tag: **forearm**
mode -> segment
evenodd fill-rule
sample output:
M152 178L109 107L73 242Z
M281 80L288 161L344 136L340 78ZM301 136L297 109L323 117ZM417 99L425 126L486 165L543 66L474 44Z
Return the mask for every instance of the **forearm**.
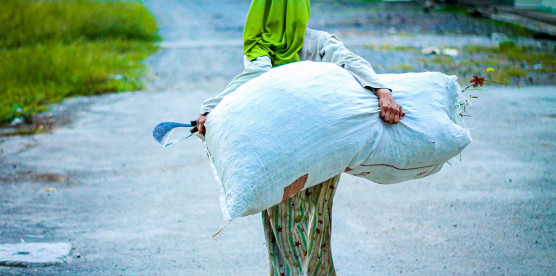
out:
M375 93L375 94L379 99L385 97L392 97L391 95L391 91L390 89L382 88L375 88L373 92Z
M322 61L335 63L351 73L354 77L361 85L362 87L370 89L384 88L388 89L386 85L384 84L368 62L361 57L348 50L338 38L333 35L329 35L322 42L320 52L322 57Z
M342 42L335 36L322 31L307 29L306 32L304 45L300 53L300 58L307 60L330 62L337 64L352 74L353 77L359 82L361 86L374 92L378 99L380 110L380 117L389 123L396 124L406 115L403 109L394 99L391 92L375 72L370 64L361 57L346 49Z
M228 85L222 92L215 97L207 99L201 106L200 114L204 114L213 110L222 100L226 96L237 90L240 86L244 84L250 80L255 78L272 69L269 57L260 57L255 60L248 65L243 72L236 76Z

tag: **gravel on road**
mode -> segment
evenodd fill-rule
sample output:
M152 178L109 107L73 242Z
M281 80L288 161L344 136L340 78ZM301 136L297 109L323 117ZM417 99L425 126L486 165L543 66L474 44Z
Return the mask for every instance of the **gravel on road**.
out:
M35 242L70 242L73 247L67 264L25 268L0 266L1 275L268 275L268 262L260 217L256 215L235 220L215 239L211 238L223 224L218 204L218 189L200 141L191 139L163 150L151 138L152 127L162 121L184 121L196 118L201 101L218 93L242 67L241 32L249 1L213 1L144 0L159 21L166 46L146 61L152 68L147 91L112 94L86 99L75 112L70 123L49 133L0 138L0 243ZM556 273L555 245L556 151L556 86L532 87L489 87L475 100L467 122L475 141L437 175L396 185L379 185L345 174L338 188L333 219L332 250L338 275L472 275L551 275ZM363 33L393 39L413 40L398 33L419 32L415 24L430 24L422 20L396 25L398 35L392 35L387 24L376 27L364 25L373 20L362 12L375 7L373 3L353 5L314 1L311 26L345 35L346 44L375 64L374 52L352 35ZM477 19L454 20L461 30L453 34L447 29L440 33L421 32L414 35L433 39L463 34L475 43L492 40L467 25ZM392 18L422 16L412 4L389 3L380 5ZM396 58L394 53L383 51L379 63ZM365 24L342 24L360 15ZM504 33L508 26L493 26L488 31Z

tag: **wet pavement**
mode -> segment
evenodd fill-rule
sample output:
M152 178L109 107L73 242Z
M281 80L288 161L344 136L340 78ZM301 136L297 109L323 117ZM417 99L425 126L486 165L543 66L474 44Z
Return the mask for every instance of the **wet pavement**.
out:
M152 128L157 122L194 120L203 100L219 92L242 67L241 32L249 1L149 1L145 2L159 20L165 47L146 61L151 67L147 92L121 93L81 99L83 103L73 116L72 123L49 133L28 136L0 138L0 243L35 242L71 242L73 247L67 264L44 267L0 267L1 275L267 275L268 267L260 216L256 215L236 220L215 240L211 236L223 226L218 204L218 190L200 142L193 138L166 149L159 148L151 137ZM489 87L476 98L467 122L474 140L466 150L439 173L424 179L393 185L380 185L349 175L342 176L335 200L332 243L334 261L339 275L387 275L398 274L421 275L550 275L556 273L555 241L556 157L556 86L534 87ZM399 24L395 35L386 23L383 27L344 24L358 18L372 22L373 17L356 16L371 4L344 5L315 1L310 26L341 34L347 46L368 59L379 71L387 69L386 61L398 58L396 53L373 51L363 45L381 40L403 40L409 43L423 43L398 33L413 32L413 24ZM462 18L461 33L473 43L494 43L489 36L473 35ZM455 38L421 31L415 36L451 40ZM404 10L402 6L389 11L394 19Z

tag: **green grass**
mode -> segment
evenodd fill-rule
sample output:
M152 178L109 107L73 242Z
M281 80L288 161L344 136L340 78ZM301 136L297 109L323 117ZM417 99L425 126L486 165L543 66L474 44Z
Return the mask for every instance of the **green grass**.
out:
M437 12L450 13L451 13L468 16L470 15L468 8L462 5L442 5L434 10Z
M17 47L31 45L48 41L52 41L69 43L82 38L89 40L104 39L117 39L149 41L158 40L157 27L155 20L142 4L138 2L125 2L105 1L101 2L86 0L63 0L59 1L31 0L2 0L2 9L0 9L0 32L1 36L0 47Z
M379 45L370 43L363 46L367 48L368 49L372 50L376 50L378 49L382 51L405 51L418 52L420 51L418 47L400 45L396 46L388 44L381 44Z
M383 51L391 51L393 50L393 46L392 46L388 44L383 44L379 46L379 49Z
M433 64L446 65L453 64L455 59L449 56L435 56L435 57L429 60L429 62Z
M497 46L466 45L460 48L460 56L454 58L447 56L441 56L433 55L421 57L415 57L413 60L423 65L428 70L436 70L446 72L450 74L455 74L465 80L470 79L474 75L482 75L483 70L490 67L496 70L488 73L487 79L509 84L517 84L520 80L529 76L542 74L547 75L556 74L556 57L551 50L546 47L528 46L520 46L513 42L502 42Z
M498 47L493 47L477 45L465 45L464 47L463 45L463 50L468 53L495 53L499 52Z
M408 64L402 64L398 66L400 67L399 68L403 71L411 71L413 68L414 67Z
M5 124L18 117L29 119L34 113L44 111L48 104L59 102L65 97L75 95L93 95L108 92L137 90L142 88L141 77L147 69L140 61L158 49L154 42L160 40L155 20L142 4L137 2L120 2L108 1L100 2L81 0L48 1L42 0L1 0L0 19L0 110L0 124Z
M412 46L394 46L393 49L395 51L403 51L416 52L420 52L419 48Z
M395 36L400 37L416 37L416 35L415 34L400 32L401 33L396 33Z

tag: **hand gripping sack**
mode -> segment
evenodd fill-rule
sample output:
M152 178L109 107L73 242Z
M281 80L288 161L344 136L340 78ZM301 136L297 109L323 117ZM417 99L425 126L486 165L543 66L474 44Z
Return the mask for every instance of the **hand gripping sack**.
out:
M256 213L273 206L290 197L303 189L317 184L345 171L381 184L390 184L427 176L439 171L444 163L462 151L471 140L468 130L456 124L460 89L455 77L433 72L380 75L381 79L393 90L392 95L397 102L402 105L406 114L399 124L393 125L386 123L379 117L380 111L377 97L370 91L361 87L349 72L334 64L303 61L278 67L246 83L227 97L207 116L205 145L217 182L222 186L221 203L224 219L231 219Z

